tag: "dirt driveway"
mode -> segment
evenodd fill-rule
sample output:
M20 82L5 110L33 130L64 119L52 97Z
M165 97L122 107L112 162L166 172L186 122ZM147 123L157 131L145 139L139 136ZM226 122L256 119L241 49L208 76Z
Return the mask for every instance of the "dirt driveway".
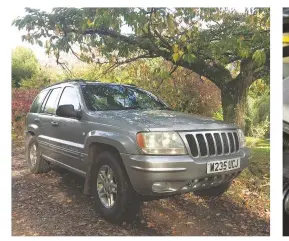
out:
M244 205L234 201L225 195L220 198L213 198L207 199L201 198L188 194L166 199L144 203L136 220L132 224L124 223L120 225L111 224L100 217L94 208L94 202L92 198L82 193L84 180L76 175L57 168L46 174L36 175L30 173L27 168L24 158L24 152L23 148L13 148L12 159L12 235L16 236L23 235L66 235L73 235L77 236L88 235L143 235L147 236L152 235L215 235L269 235L269 218L259 216L254 212Z

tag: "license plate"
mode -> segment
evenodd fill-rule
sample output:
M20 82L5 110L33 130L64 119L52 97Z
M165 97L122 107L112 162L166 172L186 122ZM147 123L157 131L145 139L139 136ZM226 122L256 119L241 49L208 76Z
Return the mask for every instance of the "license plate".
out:
M233 159L217 161L208 162L207 165L207 173L213 173L229 171L231 170L240 168L240 158L236 158L234 159Z

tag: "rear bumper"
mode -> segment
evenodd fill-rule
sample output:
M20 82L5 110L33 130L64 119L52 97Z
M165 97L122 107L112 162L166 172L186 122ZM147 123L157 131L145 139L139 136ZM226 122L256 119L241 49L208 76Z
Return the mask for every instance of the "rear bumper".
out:
M136 192L142 195L148 195L157 196L177 194L194 191L214 186L218 186L222 183L227 182L235 178L242 170L248 166L250 153L248 148L244 148L237 153L228 155L211 157L194 160L191 156L187 155L181 156L159 156L137 155L121 154L124 164L132 185ZM207 174L207 163L211 161L233 159L235 158L240 158L240 168L220 173Z

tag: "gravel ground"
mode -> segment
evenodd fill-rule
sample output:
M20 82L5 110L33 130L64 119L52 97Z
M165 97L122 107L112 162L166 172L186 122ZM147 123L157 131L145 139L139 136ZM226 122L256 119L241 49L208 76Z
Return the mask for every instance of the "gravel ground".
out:
M27 168L24 158L24 148L14 146L12 154L12 236L53 236L57 235L64 236L106 236L110 235L125 236L133 236L188 235L193 236L214 235L269 235L269 217L258 216L254 210L235 201L226 195L219 198L200 198L190 194L182 195L165 199L143 203L140 211L134 223L123 223L119 225L109 223L99 216L94 207L94 202L92 198L83 194L84 179L57 167L45 174L31 174Z

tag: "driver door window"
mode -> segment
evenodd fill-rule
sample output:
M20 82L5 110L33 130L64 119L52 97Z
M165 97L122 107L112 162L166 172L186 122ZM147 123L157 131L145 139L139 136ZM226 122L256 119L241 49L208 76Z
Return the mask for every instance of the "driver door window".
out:
M73 105L75 110L79 110L80 108L80 104L78 96L76 90L72 87L65 87L65 89L64 89L60 99L59 104L58 106L63 105Z

